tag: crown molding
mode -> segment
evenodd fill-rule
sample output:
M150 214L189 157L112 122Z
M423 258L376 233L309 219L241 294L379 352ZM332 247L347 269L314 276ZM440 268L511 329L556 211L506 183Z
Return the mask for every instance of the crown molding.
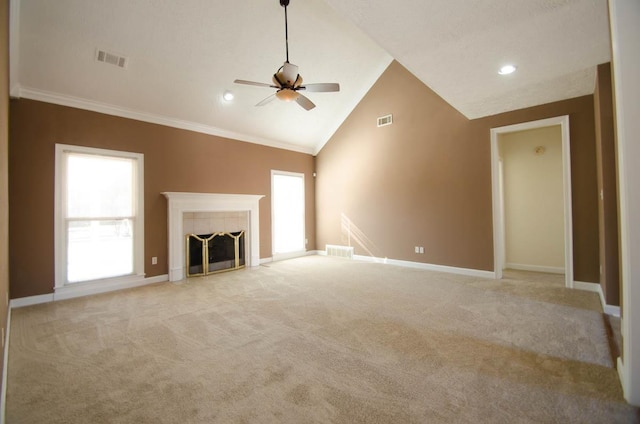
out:
M300 146L245 134L229 131L216 127L169 117L135 110L95 101L17 85L12 88L12 97L23 98L96 112L165 126L187 130L230 139L313 155L315 150L311 147Z

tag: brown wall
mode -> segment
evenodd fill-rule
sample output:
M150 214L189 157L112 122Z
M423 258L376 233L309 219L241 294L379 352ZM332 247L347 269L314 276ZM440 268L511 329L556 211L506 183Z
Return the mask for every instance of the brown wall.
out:
M9 41L8 30L9 26L8 21L8 0L0 0L0 127L0 325L6 337L7 328L9 283L8 222L9 205L8 198L8 132L9 110L8 53L8 45ZM4 349L0 349L0 364L4 364ZM4 369L0 370L0 392L2 387L2 373ZM4 348L4 339L2 345Z
M587 96L469 121L398 63L394 61L318 155L316 191L317 223L317 246L322 249L325 244L347 244L348 235L341 217L347 217L351 226L351 240L358 254L481 270L493 270L493 252L490 135L490 128L563 115L570 115L574 243L574 274L577 281L598 282L597 196L593 96ZM376 128L376 117L393 113L394 125ZM414 254L414 246L425 246L425 254Z
M147 277L167 274L167 199L159 193L166 191L255 194L267 195L260 202L260 258L271 257L271 222L270 173L272 169L304 173L306 184L306 213L308 249L315 249L315 198L313 173L315 157L309 155L248 143L88 111L22 99L10 101L10 124L9 187L11 199L10 241L11 293L12 298L52 293L54 283L54 157L55 143L78 145L143 153L145 158L145 270ZM158 256L158 265L151 265L152 256Z
M596 151L598 176L598 192L603 193L598 202L599 222L599 255L601 267L600 281L607 304L620 306L619 258L618 241L617 179L616 162L616 151L614 131L614 119L612 89L611 68L610 63L598 65L596 84L594 95L594 103L596 138Z

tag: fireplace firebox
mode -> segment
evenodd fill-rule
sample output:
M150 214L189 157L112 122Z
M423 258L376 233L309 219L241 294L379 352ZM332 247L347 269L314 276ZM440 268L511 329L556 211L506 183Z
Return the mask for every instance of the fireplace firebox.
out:
M200 276L243 268L245 267L245 231L237 232L218 232L204 235L188 234L186 237L186 265L187 277Z

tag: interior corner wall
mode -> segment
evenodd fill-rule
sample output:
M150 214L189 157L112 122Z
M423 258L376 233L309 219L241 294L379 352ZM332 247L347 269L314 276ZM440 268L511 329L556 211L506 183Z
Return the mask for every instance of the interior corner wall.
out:
M471 269L493 271L492 187L491 180L490 129L513 124L560 116L569 115L571 144L574 269L576 281L598 282L598 254L597 191L593 99L590 95L473 120L466 118L394 60L317 156L316 202L317 212L317 245L320 249L326 244L352 244L357 254ZM377 128L375 118L393 113L393 125ZM414 246L424 246L424 254L415 254Z
M618 207L616 155L611 68L610 62L598 66L594 99L594 113L595 117L598 190L601 194L598 204L599 234L600 282L607 305L620 306L620 285L618 225Z
M24 99L10 102L9 169L10 219L10 258L11 298L17 298L52 293L54 285L54 195L55 143L59 143L133 152L144 154L145 201L145 275L151 277L168 273L167 201L161 192L187 192L257 194L266 195L260 201L260 258L272 257L271 218L271 169L301 173L305 175L307 249L315 250L315 187L313 179L314 159L312 155L280 149L78 109ZM153 266L151 260L155 256L159 262Z
M8 163L9 93L8 66L9 26L9 2L5 0L0 0L0 62L3 66L0 66L0 327L4 330L2 334L6 337L7 331L8 306L7 302L9 294L9 247L8 243L9 237L8 233L9 221ZM4 362L4 349L0 349L0 364ZM0 392L2 387L2 373L4 368L0 365Z

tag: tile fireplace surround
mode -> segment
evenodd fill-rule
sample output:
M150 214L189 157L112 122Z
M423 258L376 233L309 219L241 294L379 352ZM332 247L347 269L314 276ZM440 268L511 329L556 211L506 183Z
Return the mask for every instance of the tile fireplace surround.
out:
M169 281L178 281L186 278L185 265L185 243L184 214L194 212L247 212L249 217L249 226L246 230L247 244L247 264L252 267L259 266L260 261L259 252L259 201L264 195L227 194L207 193L166 192L162 194L168 199L168 225Z

